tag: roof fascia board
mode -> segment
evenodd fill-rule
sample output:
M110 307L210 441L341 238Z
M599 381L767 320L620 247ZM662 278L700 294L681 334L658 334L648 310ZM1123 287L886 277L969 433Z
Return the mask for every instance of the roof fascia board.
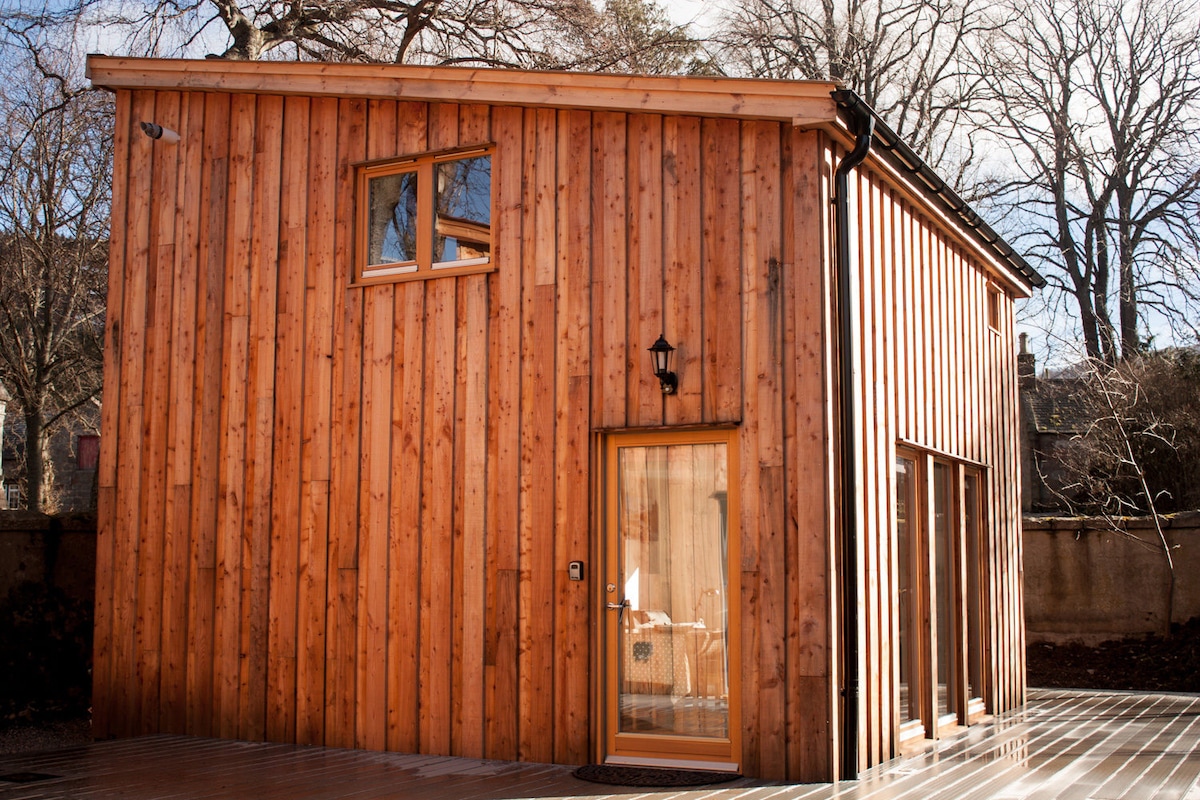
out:
M783 121L800 126L831 124L838 116L832 93L837 84L819 81L771 81L751 79L680 76L635 76L541 71L335 63L121 58L90 54L86 74L94 85L110 89L189 90L367 98L504 105L743 118Z

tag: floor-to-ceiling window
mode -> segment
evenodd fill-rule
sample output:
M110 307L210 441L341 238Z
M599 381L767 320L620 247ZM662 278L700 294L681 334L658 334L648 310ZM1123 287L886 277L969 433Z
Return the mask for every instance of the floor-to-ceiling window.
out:
M984 674L983 627L981 470L977 466L926 453L901 448L895 463L896 508L895 513L897 669L899 741L903 744L919 738L938 738L955 726L969 723L985 710L982 701Z

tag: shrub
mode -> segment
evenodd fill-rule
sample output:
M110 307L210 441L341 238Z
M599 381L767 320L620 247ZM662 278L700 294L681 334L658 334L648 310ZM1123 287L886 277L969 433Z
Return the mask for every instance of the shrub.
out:
M1064 447L1058 455L1066 475L1064 496L1077 512L1110 516L1167 513L1200 508L1200 388L1200 353L1187 350L1169 350L1138 356L1113 367L1099 362L1091 364L1079 382L1080 396L1075 400L1085 406L1092 420L1087 430Z
M91 690L92 610L88 604L70 598L59 589L39 582L26 582L13 588L0 606L0 672L5 678L0 684L0 719L9 721L42 719L84 713L89 706Z

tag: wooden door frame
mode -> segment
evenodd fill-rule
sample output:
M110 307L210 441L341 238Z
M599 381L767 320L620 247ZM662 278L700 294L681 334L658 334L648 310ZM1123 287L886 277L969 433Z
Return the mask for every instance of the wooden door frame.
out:
M593 518L595 575L594 656L592 712L595 762L735 771L741 768L741 651L740 555L741 533L740 502L741 487L738 432L733 426L695 428L627 429L597 432L594 439L595 449L593 489L599 513ZM656 735L620 734L611 729L614 721L616 655L612 653L616 623L609 620L607 583L616 565L615 519L616 454L621 447L698 444L725 443L727 470L726 529L727 539L727 635L729 736L727 741ZM622 742L642 747L621 747Z

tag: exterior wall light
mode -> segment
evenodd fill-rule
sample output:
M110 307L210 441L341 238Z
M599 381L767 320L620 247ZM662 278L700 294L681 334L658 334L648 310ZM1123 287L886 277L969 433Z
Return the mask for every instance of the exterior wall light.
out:
M660 387L663 394L673 394L676 390L678 383L676 374L670 370L671 353L676 349L668 343L664 335L660 335L656 342L647 350L651 353L653 374L660 380Z

